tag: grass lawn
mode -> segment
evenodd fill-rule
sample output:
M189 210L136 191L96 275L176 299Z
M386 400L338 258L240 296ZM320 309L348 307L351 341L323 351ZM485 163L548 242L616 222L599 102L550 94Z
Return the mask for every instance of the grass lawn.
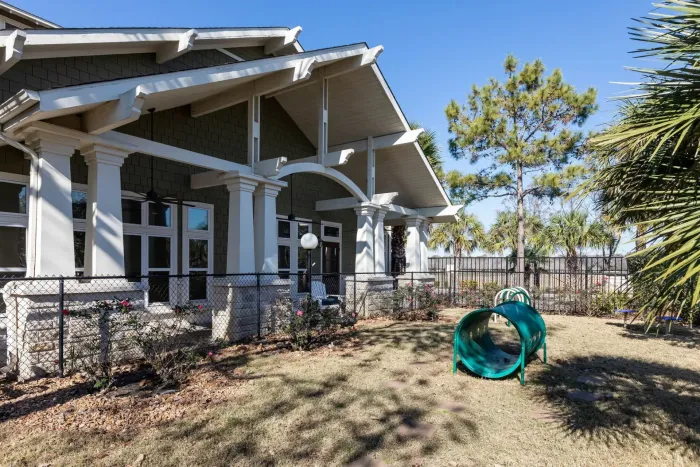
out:
M448 310L439 323L363 322L355 335L311 352L290 352L273 345L249 345L223 350L214 364L200 367L185 387L177 393L143 397L137 393L102 395L86 394L85 385L78 377L4 386L0 406L1 463L11 465L249 465L497 465L698 465L700 458L700 334L681 329L671 337L644 336L638 327L625 331L618 320L547 316L549 365L533 360L526 369L526 387L521 387L516 377L495 381L451 373L451 341L455 322L464 310ZM573 400L566 395L578 389L613 396L593 403ZM502 322L496 326L501 334L509 332Z

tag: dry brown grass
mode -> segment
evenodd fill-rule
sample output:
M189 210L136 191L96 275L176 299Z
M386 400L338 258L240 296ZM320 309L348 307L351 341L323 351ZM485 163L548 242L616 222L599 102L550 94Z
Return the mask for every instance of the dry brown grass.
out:
M176 410L176 416L156 418L154 423L136 423L126 426L80 427L80 403L93 397L79 392L64 398L66 389L46 383L32 394L0 404L5 420L0 427L2 463L10 465L127 465L144 455L143 465L338 465L357 461L404 465L693 465L700 463L700 334L679 331L672 337L645 337L637 328L626 332L618 322L587 318L545 316L549 334L549 366L535 359L527 368L527 385L521 388L516 377L498 381L480 379L463 373L451 374L451 342L455 319L465 311L446 312L448 319L437 323L363 322L356 337L312 352L291 352L249 347L223 352L215 365L200 369L189 386L178 394L146 399L124 397L120 410L127 412L132 405L141 415ZM576 402L566 398L567 391L586 388L575 380L583 375L600 377L604 383L594 391L614 391L614 399L593 403ZM12 405L24 400L25 412L12 417ZM35 399L42 410L26 410L26 403ZM53 423L31 422L50 417ZM69 426L62 431L50 426Z

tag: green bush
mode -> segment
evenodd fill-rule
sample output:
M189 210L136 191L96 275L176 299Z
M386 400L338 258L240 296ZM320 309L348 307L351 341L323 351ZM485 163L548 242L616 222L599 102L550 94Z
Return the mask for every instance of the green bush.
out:
M589 299L588 306L585 308L587 316L596 317L612 316L615 310L625 308L629 300L629 299L625 293L613 291L593 294Z
M341 305L334 305L322 308L317 301L312 299L308 294L302 301L299 308L295 310L291 307L287 307L287 316L282 318L285 322L283 332L288 335L292 346L296 350L306 350L312 347L316 341L333 335L342 328L354 326L356 322L356 313L347 314Z
M439 312L440 298L434 286L430 283L414 285L411 281L407 285L401 286L394 291L393 300L393 317L397 319L414 320L421 320L436 321L439 316Z

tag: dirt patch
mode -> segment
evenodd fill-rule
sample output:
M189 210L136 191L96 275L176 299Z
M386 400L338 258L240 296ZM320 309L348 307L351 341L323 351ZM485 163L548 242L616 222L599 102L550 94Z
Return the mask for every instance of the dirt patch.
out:
M219 351L211 362L202 361L185 385L175 392L156 393L146 380L129 381L108 394L95 394L81 377L0 385L0 440L3 444L3 463L14 465L157 465L458 465L698 465L700 445L700 365L695 348L664 337L630 338L627 330L596 319L544 316L547 325L553 329L548 342L550 366L535 358L526 368L526 386L522 387L516 377L493 381L451 371L453 329L464 310L447 311L440 322L362 322L354 332L307 352L290 352L284 342L254 343ZM614 392L616 398L584 403L567 398L571 391L598 393ZM591 378L602 378L605 384L595 385ZM387 388L388 383L402 383L401 388Z

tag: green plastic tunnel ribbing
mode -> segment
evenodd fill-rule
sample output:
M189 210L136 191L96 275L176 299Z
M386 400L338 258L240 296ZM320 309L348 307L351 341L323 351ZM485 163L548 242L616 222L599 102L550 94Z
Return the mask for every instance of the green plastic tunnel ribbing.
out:
M493 379L502 378L520 370L521 384L524 384L524 370L528 357L536 353L540 348L544 347L544 360L546 364L546 329L544 321L539 313L531 306L525 303L513 301L509 301L490 308L479 309L471 312L462 318L455 330L454 339L453 372L457 370L457 357L467 369L480 376ZM512 324L519 336L521 349L519 354L509 354L495 344L489 332L489 322L493 313L502 316Z

